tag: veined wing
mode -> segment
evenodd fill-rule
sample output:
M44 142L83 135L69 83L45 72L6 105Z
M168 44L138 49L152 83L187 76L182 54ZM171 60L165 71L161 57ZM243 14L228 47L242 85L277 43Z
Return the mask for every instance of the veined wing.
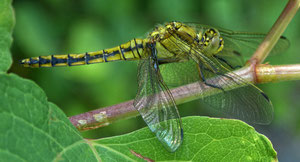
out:
M199 74L198 65L194 60L190 59L191 60L181 62L169 63L160 65L160 70L165 82L168 86L175 87L195 82L200 80ZM243 66L244 64L243 58L239 55L233 52L229 53L225 53L221 55L215 55L219 61L222 65L230 70L234 70L239 68Z
M172 63L169 63L160 65L160 70L166 84L170 87L176 87L194 82L199 81L199 74L197 68L196 70L197 64L192 60L188 60L188 61Z
M223 66L217 58L211 57L212 64L206 65L209 66L213 66L214 71L210 70L210 67L199 67L203 75L202 77L205 78L206 85L213 85L217 91L221 91L215 94L208 97L203 98L203 101L207 103L211 106L213 111L215 110L219 113L224 112L227 117L232 117L244 120L244 121L251 122L258 124L268 124L272 121L273 117L273 107L271 102L265 93L259 89L259 88L243 79ZM200 86L204 86L201 83Z
M148 59L140 60L138 68L138 91L137 95L135 99L134 106L139 112L144 120L147 124L151 131L155 133L157 137L160 141L169 151L173 152L179 147L182 142L183 138L183 133L181 124L181 120L176 106L173 98L170 92L167 87L164 83L158 68L158 64L156 60L151 57L151 52L156 52L156 50L151 50L147 48L149 55Z
M233 51L241 53L244 56L250 56L257 49L258 45L262 42L266 35L267 34L251 32L246 32L234 31L222 28L216 27L220 33L221 37L223 37L224 41L224 48L222 53L227 52ZM290 43L288 39L287 39L283 36L282 35L274 47L271 52L271 54L277 54L282 52L286 50L290 45ZM202 29L206 30L207 29L212 28L211 26L199 24L190 23L189 25L193 27L198 31Z
M181 43L185 43L185 46L178 46L182 51L187 53L194 62L190 67L194 71L199 71L199 74L187 74L192 78L200 78L201 83L198 85L202 87L207 86L214 87L215 91L219 91L216 95L214 91L211 95L209 94L205 94L209 96L202 99L212 107L209 107L219 112L225 113L227 117L237 118L242 120L259 124L266 124L270 123L273 117L273 107L270 101L266 95L258 88L235 74L218 59L214 55L208 56L202 53L199 49L193 48L180 39L175 40L178 41L182 41ZM177 43L173 40L174 45ZM242 88L236 88L237 86Z

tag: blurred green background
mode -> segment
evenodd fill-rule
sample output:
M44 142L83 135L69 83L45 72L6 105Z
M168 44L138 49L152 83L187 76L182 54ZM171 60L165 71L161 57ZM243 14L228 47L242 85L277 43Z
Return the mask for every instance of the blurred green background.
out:
M41 55L74 53L80 53L88 51L95 51L115 46L134 38L143 38L157 24L175 20L185 22L194 22L216 26L234 30L257 32L267 32L280 14L287 2L282 0L243 1L237 0L226 0L210 1L188 0L184 1L178 0L112 0L108 1L100 0L71 1L67 0L14 0L13 4L16 12L16 25L14 35L14 44L12 50L14 63L10 71L26 78L34 80L39 86L43 88L50 101L56 104L69 116L86 112L95 109L120 103L134 98L137 90L137 62L118 62L85 66L35 69L23 68L18 64L19 59ZM285 161L293 161L300 160L300 152L298 148L300 144L300 81L288 81L290 82L272 83L259 85L269 96L273 103L275 111L274 120L270 126L254 126L258 131L266 135L272 142L280 160ZM284 64L300 64L299 44L300 40L300 17L299 12L292 21L284 34L291 42L291 46L284 54L273 56L267 60L273 65ZM85 138L97 138L125 134L147 125L138 117L114 123L110 126L82 133ZM207 115L206 111L193 103L189 103L179 106L181 116L196 115Z

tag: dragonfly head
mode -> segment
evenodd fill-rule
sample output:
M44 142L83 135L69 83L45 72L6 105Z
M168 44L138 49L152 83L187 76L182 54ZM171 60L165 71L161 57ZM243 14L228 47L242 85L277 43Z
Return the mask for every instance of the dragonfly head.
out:
M219 52L223 49L224 45L224 41L220 34L218 30L213 28L211 28L206 30L203 32L204 31L200 31L197 35L199 43L203 48L204 51L208 54L215 54Z

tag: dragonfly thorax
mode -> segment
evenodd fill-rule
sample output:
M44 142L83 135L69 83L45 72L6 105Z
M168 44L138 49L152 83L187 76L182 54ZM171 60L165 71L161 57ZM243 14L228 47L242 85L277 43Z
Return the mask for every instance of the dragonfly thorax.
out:
M178 37L182 40L189 44L194 44L195 40L197 36L197 33L194 28L185 24L178 22L172 22L168 24L166 24L166 27L169 33L174 36L174 35Z

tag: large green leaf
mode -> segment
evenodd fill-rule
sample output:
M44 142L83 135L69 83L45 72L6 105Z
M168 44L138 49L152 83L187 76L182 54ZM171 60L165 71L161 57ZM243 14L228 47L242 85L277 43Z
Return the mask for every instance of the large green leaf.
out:
M98 161L101 159L103 161L129 161L144 160L136 154L158 161L165 160L190 161L276 161L276 153L268 139L255 131L252 127L238 120L222 119L203 117L189 117L183 118L184 140L183 145L174 153L167 152L147 127L125 135L95 140L87 140L82 138L79 133L60 109L53 104L48 102L44 92L35 84L31 81L21 78L13 74L1 74L0 79L0 117L1 121L0 128L0 159L4 161Z
M0 117L1 121L0 128L0 158L4 161L40 161L65 160L75 161L78 159L95 160L96 158L89 146L79 134L75 127L72 126L68 119L60 109L53 104L48 102L44 93L37 85L30 81L21 78L13 74L2 74L0 77Z
M12 59L10 53L10 48L12 41L12 32L14 25L15 22L14 17L12 6L11 7L12 0L1 0L0 3L0 72L4 72L8 70L12 62Z
M223 119L192 116L194 117L189 117L183 118L184 141L181 147L173 154L166 151L154 136L150 132L147 128L142 129L126 135L92 141L94 142L98 152L105 153L111 157L126 158L131 159L132 155L131 150L141 155L141 156L149 158L156 161L167 161L171 160L176 161L276 161L276 154L269 140L264 136L256 132L252 127L241 121L237 120Z

